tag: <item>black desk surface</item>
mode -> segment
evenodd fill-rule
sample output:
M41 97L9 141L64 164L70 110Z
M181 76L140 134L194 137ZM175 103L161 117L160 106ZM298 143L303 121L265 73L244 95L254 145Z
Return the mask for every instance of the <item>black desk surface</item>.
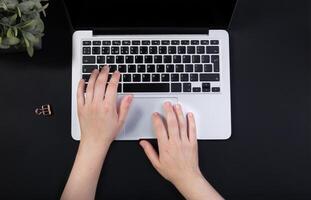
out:
M310 6L307 0L295 1L272 1L268 0L254 1L240 0L230 31L231 37L232 118L233 134L228 141L203 141L199 143L201 169L211 183L228 199L311 199L311 83L310 14ZM70 136L71 74L71 36L63 11L58 2L53 1L48 11L46 34L43 45L43 50L36 52L34 58L30 59L26 54L1 55L0 60L1 77L0 120L1 143L0 148L1 155L0 168L0 199L57 199L60 195L72 166L78 145ZM163 180L152 167L137 142L114 142L105 162L97 193L98 199L180 199L181 197L172 185ZM55 115L48 119L35 116L33 111L36 106L49 102L53 107Z

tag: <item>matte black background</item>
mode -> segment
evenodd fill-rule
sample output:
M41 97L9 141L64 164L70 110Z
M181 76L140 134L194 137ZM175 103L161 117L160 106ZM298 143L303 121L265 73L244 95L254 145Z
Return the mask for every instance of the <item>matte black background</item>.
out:
M231 37L232 118L233 133L231 139L224 141L203 141L199 143L201 169L211 183L228 199L311 199L311 91L310 6L307 0L293 1L280 1L260 0L256 1L240 0L230 31ZM70 136L71 40L70 32L63 11L58 0L52 2L48 11L46 35L44 39L43 50L37 52L32 60L25 54L0 55L1 79L0 152L0 199L55 199L59 198L72 166L78 145ZM182 198L172 185L163 180L151 166L137 142L116 142L112 145L104 166L98 189L97 199L178 199ZM47 118L34 116L34 107L48 102L53 106L54 116Z

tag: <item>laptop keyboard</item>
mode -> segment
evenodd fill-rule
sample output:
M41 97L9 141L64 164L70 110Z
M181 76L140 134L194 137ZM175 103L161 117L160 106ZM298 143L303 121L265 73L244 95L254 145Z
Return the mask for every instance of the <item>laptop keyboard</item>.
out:
M91 72L95 69L101 69L105 64L110 67L109 78L113 72L117 70L121 73L120 82L118 89L119 93L161 92L168 93L220 93L220 85L219 40L84 40L82 43L82 77L87 83Z

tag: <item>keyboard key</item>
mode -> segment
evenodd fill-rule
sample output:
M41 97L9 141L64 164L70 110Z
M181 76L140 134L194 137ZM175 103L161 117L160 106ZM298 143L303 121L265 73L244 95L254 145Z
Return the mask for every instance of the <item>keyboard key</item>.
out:
M181 92L182 90L182 84L180 83L172 83L171 86L171 92Z
M185 54L186 52L186 47L184 46L178 46L178 54Z
M143 63L143 56L135 56L135 63Z
M150 74L142 74L142 81L145 82L150 82Z
M190 41L189 43L189 40L182 40L181 43L181 45L189 45Z
M193 72L193 65L191 64L186 64L185 67L185 72Z
M176 66L176 72L184 72L184 66L179 64L177 65Z
M210 59L209 55L202 55L202 63L209 63L210 61Z
M196 64L195 67L195 72L203 72L203 65L201 64Z
M160 82L160 74L152 74L152 82Z
M164 82L169 82L170 78L169 80L169 74L161 74L161 81Z
M137 72L136 71L136 65L128 65L128 72L131 73Z
M148 54L148 47L146 46L141 46L140 49L140 54Z
M179 45L180 43L180 41L178 40L172 40L171 43L173 45Z
M119 83L118 86L117 91L118 93L122 92L122 83ZM120 77L120 79L121 79L121 78Z
M181 56L178 55L174 55L173 58L173 63L181 63Z
M128 40L124 40L123 42L122 40L122 45L130 45L131 42Z
M146 56L144 57L145 63L153 63L153 56Z
M98 66L96 65L83 65L82 68L82 72L85 73L92 73L93 70L98 68Z
M83 49L82 53L88 55L86 54L91 54L91 47L83 47Z
M130 49L130 53L133 54L138 54L138 47L136 46L131 46Z
M210 83L202 83L202 91L205 92L210 92Z
M190 55L183 55L182 59L183 57L183 63L190 63L191 58Z
M139 74L133 74L133 82L141 82L141 75Z
M179 80L179 74L171 74L171 81L174 82L178 82Z
M97 63L101 64L105 63L105 56L97 56Z
M191 40L191 45L199 45L199 40Z
M126 56L125 58L125 62L128 63L133 63L134 61L134 57L132 56Z
M187 46L187 54L195 54L195 46Z
M157 72L164 72L164 65L157 65Z
M165 55L164 58L164 63L171 63L172 61L172 56L168 55Z
M150 43L150 40L143 40L142 43L142 45L150 45L151 41Z
M176 46L169 46L168 49L168 54L176 54L177 48Z
M112 40L112 45L121 45L121 41L115 41L117 40L113 41Z
M87 64L88 63L95 63L95 56L83 56L82 59L83 63Z
M159 49L159 54L166 54L167 52L167 47L165 46L160 46Z
M129 47L126 47L122 46L121 49L121 54L129 54Z
M91 41L83 41L83 43L81 44L86 45L91 45Z
M111 45L111 41L102 41L102 45L106 45L104 46L108 45Z
M112 48L111 46L111 54L119 54L119 47L117 47L113 46Z
M101 45L101 41L93 41L93 45Z
M198 81L198 74L190 74L190 80L191 82L194 81L192 82Z
M211 61L214 65L214 72L219 72L219 56L217 55L212 55L211 57Z
M116 56L116 63L121 64L119 63L124 63L124 56Z
M107 58L105 59L107 59L106 63L111 64L111 63L115 63L115 57L113 56L107 56Z
M110 54L110 47L102 47L102 54Z
M146 72L146 68L145 65L137 65L137 72L141 72L139 73L143 72Z
M154 56L154 63L162 63L162 56L156 55L158 56Z
M100 47L92 47L92 54L100 54Z
M174 65L168 64L166 66L166 72L174 72Z
M152 45L160 45L160 41L158 40L153 40L152 43Z
M187 74L181 74L180 77L182 78L180 78L182 82L190 81L189 80L189 75Z
M200 74L200 79L201 83L203 81L219 81L220 79L220 78L219 74Z
M132 45L140 45L140 41L138 40L133 40L132 43Z
M147 72L151 73L149 72L155 72L155 65L147 65Z
M198 55L192 55L192 63L200 63L200 56Z
M217 46L207 46L206 49L206 53L209 54L218 54L219 52L219 47Z
M109 65L109 72L112 73L116 71L117 69L117 65Z
M90 77L90 74L83 74L82 76L82 80L83 78L85 82L88 82Z
M183 83L183 92L191 92L191 83Z
M212 72L212 64L204 64L204 72Z
M133 84L123 84L123 92L143 92L169 92L170 87L169 83L150 83L146 84L142 83L137 83Z
M209 44L209 40L201 40L201 45L208 45Z
M126 65L119 65L118 67L118 71L121 73L125 73L126 71Z
M193 92L201 92L201 88L199 87L193 87Z
M150 46L149 49L149 54L157 54L157 47L155 46Z
M218 45L219 43L219 41L217 40L211 40L211 45Z
M131 74L123 74L123 82L131 82Z
M161 45L170 45L170 41L168 40L162 40L161 43Z
M205 52L205 47L203 46L197 46L197 54L204 54Z
M212 92L220 92L220 87L213 87L212 90Z

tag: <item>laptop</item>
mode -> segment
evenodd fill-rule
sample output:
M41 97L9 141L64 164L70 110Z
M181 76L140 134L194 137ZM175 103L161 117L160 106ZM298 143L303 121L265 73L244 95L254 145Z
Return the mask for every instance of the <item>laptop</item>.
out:
M236 0L179 1L178 3L171 1L141 2L136 0L130 1L120 1L80 0L79 2L67 0L65 3L74 32L72 38L72 96L71 131L72 139L80 140L80 130L77 112L77 105L76 94L78 83L81 78L85 79L86 85L93 69L100 69L105 65L109 65L111 73L117 70L122 74L118 90L118 103L125 94L133 94L134 98L126 121L116 140L138 140L144 138L155 138L150 117L154 111L163 114L162 104L167 101L181 104L185 113L194 112L198 132L197 137L202 140L227 140L231 135L230 75L229 42L228 28L236 4Z

